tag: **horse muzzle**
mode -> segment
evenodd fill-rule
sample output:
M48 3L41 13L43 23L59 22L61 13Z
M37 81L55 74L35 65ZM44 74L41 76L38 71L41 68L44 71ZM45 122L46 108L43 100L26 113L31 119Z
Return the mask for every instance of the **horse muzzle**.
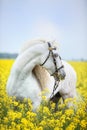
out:
M64 80L66 76L66 74L63 70L63 72L58 75L58 76L60 80Z

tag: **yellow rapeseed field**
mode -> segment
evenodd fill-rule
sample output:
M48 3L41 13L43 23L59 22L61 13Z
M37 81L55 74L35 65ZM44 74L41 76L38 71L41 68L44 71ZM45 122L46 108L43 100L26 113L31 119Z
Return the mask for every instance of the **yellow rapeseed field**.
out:
M14 61L15 60L0 60L0 103L1 101L0 106L1 110L0 115L1 118L0 123L0 130L87 130L87 62L70 62L70 63L75 69L76 70L78 79L77 84L77 89L79 100L77 101L70 99L66 100L64 104L61 104L59 101L58 107L58 111L54 112L55 104L53 103L48 104L45 96L42 94L43 101L42 101L41 105L36 112L33 112L32 109L32 101L31 103L30 99L24 99L24 101L23 102L17 101L16 102L15 97L9 97L6 92L6 84L10 71L11 68ZM77 107L66 108L66 103L67 105L68 101L72 101L75 105Z

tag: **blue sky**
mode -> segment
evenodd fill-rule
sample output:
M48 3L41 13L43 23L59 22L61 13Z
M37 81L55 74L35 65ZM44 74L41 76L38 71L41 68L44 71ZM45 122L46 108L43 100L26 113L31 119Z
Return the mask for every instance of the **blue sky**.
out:
M80 59L82 58L87 59L86 49L87 47L87 40L86 36L87 32L87 1L85 0L0 0L0 52L9 52L13 53L14 52L19 52L20 49L23 43L32 39L41 38L45 38L49 40L54 40L58 41L59 47L59 52L63 59Z

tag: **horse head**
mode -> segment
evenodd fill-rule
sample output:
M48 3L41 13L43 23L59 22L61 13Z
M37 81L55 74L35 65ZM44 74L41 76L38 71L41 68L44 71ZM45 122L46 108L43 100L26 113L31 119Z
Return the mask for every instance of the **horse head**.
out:
M46 56L45 61L42 56L42 61L44 61L41 65L42 67L43 65L46 69L47 67L47 69L52 77L53 75L55 79L58 80L63 80L64 79L66 75L64 70L64 66L63 66L61 58L59 54L58 53L57 47L52 47L52 46L50 42L47 42L48 46L48 56L46 53L47 57L46 55L45 58Z

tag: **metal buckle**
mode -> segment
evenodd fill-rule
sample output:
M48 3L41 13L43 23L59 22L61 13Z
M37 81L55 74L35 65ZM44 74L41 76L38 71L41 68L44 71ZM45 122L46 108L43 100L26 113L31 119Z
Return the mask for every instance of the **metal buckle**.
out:
M49 51L56 50L56 47L49 47L48 49Z

